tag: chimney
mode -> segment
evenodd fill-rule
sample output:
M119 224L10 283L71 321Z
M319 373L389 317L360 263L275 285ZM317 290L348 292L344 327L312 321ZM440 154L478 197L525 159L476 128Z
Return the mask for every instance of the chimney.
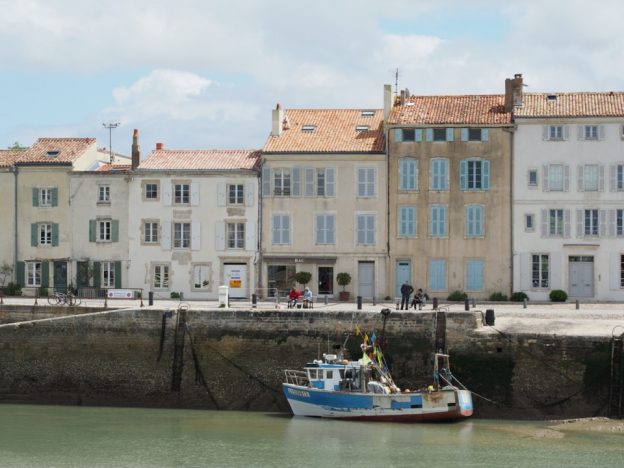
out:
M385 84L384 87L383 104L384 102L384 120L388 120L387 119L392 108L392 88L390 84Z
M164 144L162 143L156 143L156 150L159 151L164 149Z
M406 95L405 90L401 90L400 93L400 105L405 105L405 103Z
M522 74L515 74L513 79L509 79L509 78L505 80L505 111L509 112L513 111L514 107L521 107L523 104L523 79Z
M131 152L131 169L134 170L137 168L140 163L140 146L138 142L138 129L134 129L133 136L133 140Z
M272 112L272 127L271 136L280 136L283 128L284 115L284 111L279 103L277 103L276 108Z

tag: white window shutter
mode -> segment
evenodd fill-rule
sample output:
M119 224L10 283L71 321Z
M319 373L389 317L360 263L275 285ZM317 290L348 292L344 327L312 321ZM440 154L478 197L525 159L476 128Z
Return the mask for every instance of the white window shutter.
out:
M598 228L599 237L605 237L606 233L607 223L607 211L603 209L599 210L599 224Z
M249 182L244 185L245 195L244 193L245 199L245 205L248 206L253 206L255 197L254 194L254 189L255 185L253 183Z
M617 174L617 167L614 165L610 165L609 170L610 187L610 191L613 192L617 190L617 178L616 180Z
M335 182L336 176L335 178L336 169L331 167L325 169L325 195L328 197L336 197Z
M215 249L218 251L225 251L225 222L221 221L217 221L215 225Z
M603 125L599 125L598 128L598 136L599 140L604 140L605 138L605 126Z
M577 234L577 238L582 238L583 236L583 210L581 209L577 209L576 212L576 224L577 230L576 228Z
M226 186L225 182L219 182L217 185L217 206L221 206L221 207L226 205Z
M605 170L604 165L599 165L599 184L598 188L602 193L605 189Z
M585 191L584 190L584 185L583 181L584 171L584 167L583 165L579 165L577 169L577 184L578 182L577 188L579 192Z
M549 191L549 174L548 176L549 169L548 165L543 165L543 178L542 176L543 182L543 191Z
M547 237L548 235L548 210L542 208L541 213L541 237Z
M198 182L191 182L190 187L191 194L190 199L191 205L194 206L198 206L200 202L200 187Z
M264 165L261 172L262 186L262 197L271 197L271 167Z
M170 179L163 179L162 183L163 197L163 205L167 206L171 206L172 204L172 184Z
M543 140L549 140L550 131L550 127L546 125L541 129L543 130L542 134L543 138Z
M578 125L577 128L577 139L579 140L583 140L584 138L584 125Z
M620 255L610 255L610 290L620 290Z
M293 197L297 197L301 196L301 168L299 167L294 167L292 170L292 195Z
M171 222L165 221L161 225L161 246L163 250L171 250Z
M314 183L315 169L307 167L308 168L304 168L304 197L314 197Z
M193 221L191 224L191 250L200 250L201 246L201 223L198 221Z
M569 138L569 125L564 125L563 128L563 140L568 140Z
M245 250L250 251L255 251L257 246L256 245L256 223L251 221L247 221L245 228Z
M608 236L611 237L615 237L616 235L616 217L617 213L615 209L612 209L608 211Z
M571 229L570 220L571 216L570 211L569 209L564 209L564 237L566 238L570 238L571 234Z
M569 186L570 170L569 165L564 165L564 191L569 191Z

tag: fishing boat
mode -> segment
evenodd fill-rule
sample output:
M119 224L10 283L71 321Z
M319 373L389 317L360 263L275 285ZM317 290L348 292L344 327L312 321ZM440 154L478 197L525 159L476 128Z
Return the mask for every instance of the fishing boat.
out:
M361 346L363 357L356 361L345 360L341 351L334 354L323 354L323 357L305 365L302 370L285 370L284 394L295 416L305 416L337 419L408 422L454 420L470 417L473 413L473 408L471 392L464 387L457 387L454 383L461 385L451 374L449 354L434 353L433 383L426 388L412 391L399 389L393 380L377 340L368 340L367 336Z

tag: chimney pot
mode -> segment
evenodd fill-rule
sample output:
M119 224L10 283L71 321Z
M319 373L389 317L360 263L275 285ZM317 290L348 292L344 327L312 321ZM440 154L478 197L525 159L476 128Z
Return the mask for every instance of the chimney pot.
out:
M156 150L163 150L164 148L164 144L162 143L156 143Z
M138 142L138 138L139 134L138 129L134 129L133 136L133 141L131 149L131 169L134 170L137 168L140 163L140 146Z

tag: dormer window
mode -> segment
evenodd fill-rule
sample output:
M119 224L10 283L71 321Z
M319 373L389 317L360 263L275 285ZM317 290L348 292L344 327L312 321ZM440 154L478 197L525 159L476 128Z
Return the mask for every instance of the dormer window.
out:
M364 117L373 117L375 112L371 110L364 110L361 112L361 116Z
M302 126L301 131L307 133L311 133L315 131L316 129L316 125L308 124L306 124Z
M58 150L49 150L51 151L47 151L47 157L51 158L55 158L59 155L60 151Z
M356 131L359 132L365 132L369 131L370 127L366 125L357 125L356 127Z
M557 95L553 94L549 94L548 96L547 94L547 100L549 101L553 101L557 100Z

